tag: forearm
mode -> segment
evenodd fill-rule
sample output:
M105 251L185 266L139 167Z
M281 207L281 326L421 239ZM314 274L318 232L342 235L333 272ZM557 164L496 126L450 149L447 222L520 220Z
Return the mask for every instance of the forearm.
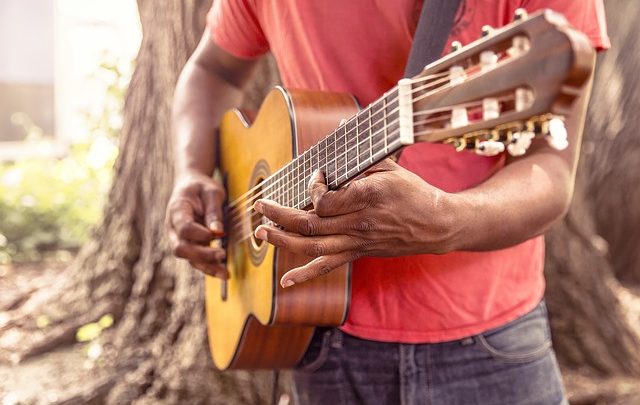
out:
M519 158L512 158L506 166L485 182L476 187L450 196L454 220L453 232L450 242L451 250L479 251L501 249L517 244L547 231L551 225L564 215L569 207L572 197L584 123L590 96L592 81L585 86L582 94L575 103L566 123L570 143L568 148L561 152L553 150L543 141L536 141L526 156Z
M216 164L215 160L216 152L216 129L224 112L232 106L238 105L241 100L241 92L236 88L217 76L213 75L204 68L193 61L189 61L183 70L177 85L174 98L173 113L173 125L175 152L175 167L177 176L190 171L211 175Z
M172 121L175 146L175 167L177 176L190 172L195 172L210 176L216 166L216 130L225 111L240 104L242 97L242 89L252 76L257 60L244 60L236 58L215 45L206 31L197 48L185 66L179 78L174 95Z
M568 208L573 190L573 177L571 171L560 157L552 153L540 153L528 159L523 159L508 165L487 181L474 188L451 196L452 209L454 213L454 233L451 238L450 250L480 251L502 249L522 242L545 232L557 220L562 217Z

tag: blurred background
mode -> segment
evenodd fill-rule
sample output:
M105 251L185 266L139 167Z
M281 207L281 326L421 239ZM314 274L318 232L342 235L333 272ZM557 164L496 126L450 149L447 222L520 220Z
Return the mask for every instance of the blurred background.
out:
M199 38L212 0L0 0L0 404L161 403L266 403L273 396L273 372L214 372L208 355L201 276L170 256L163 230L164 210L173 182L169 111L176 78ZM572 404L640 404L640 157L638 76L640 55L639 1L632 0L606 0L607 17L613 48L599 57L573 205L567 217L547 235L547 296L554 342ZM245 98L245 106L255 108L267 90L279 80L273 61L266 58ZM286 373L277 386L277 397L290 391Z

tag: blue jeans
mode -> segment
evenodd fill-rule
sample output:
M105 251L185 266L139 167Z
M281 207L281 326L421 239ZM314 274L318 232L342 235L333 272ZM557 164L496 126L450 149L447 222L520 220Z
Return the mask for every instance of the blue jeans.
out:
M545 303L541 302L533 311L503 326L478 335L455 341L430 344L404 344L367 341L348 335L337 329L318 329L307 352L294 372L294 395L298 404L327 404L331 405L354 404L427 404L431 405L508 404L567 404L560 374L552 347Z

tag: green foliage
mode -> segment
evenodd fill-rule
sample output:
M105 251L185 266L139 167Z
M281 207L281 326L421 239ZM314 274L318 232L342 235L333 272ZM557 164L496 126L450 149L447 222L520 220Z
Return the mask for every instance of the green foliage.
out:
M0 166L0 262L38 260L44 252L62 249L75 249L87 238L91 226L98 222L111 179L111 169L117 155L117 149L112 142L102 136L89 143L72 145L68 155L62 159L46 158L22 160Z
M117 137L122 125L122 110L124 95L129 79L126 68L119 67L117 63L104 62L92 80L99 80L105 92L104 101L94 112L86 112L88 134L76 137L83 140L71 145L63 158L37 158L23 159L8 163L0 164L0 264L15 261L29 261L40 260L44 254L54 251L76 249L86 240L92 228L100 219L104 202L111 182L112 168L117 156ZM12 122L24 129L27 135L26 146L36 148L43 142L42 131L23 113L15 113Z
M84 325L77 330L76 335L76 340L79 342L87 342L95 339L99 337L104 329L106 329L113 325L114 320L111 314L103 315L98 322L94 322Z

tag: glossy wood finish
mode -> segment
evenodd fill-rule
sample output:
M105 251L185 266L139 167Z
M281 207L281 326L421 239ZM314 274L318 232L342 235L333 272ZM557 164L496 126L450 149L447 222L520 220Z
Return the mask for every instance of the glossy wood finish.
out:
M216 366L220 369L235 368L286 368L295 365L305 351L313 331L313 325L339 325L344 321L349 301L349 270L346 266L318 279L286 289L280 287L278 280L289 269L308 262L309 258L299 257L283 251L277 252L271 245L264 245L266 252L261 262L255 264L250 258L251 245L249 241L232 243L227 247L228 267L230 278L227 282L227 297L224 301L221 296L222 281L211 277L206 278L205 287L210 349ZM245 115L236 110L226 114L222 121L220 129L221 168L226 182L229 201L234 201L253 186L250 180L257 165L266 165L272 173L290 161L294 155L324 136L343 118L353 115L357 108L352 96L312 92L293 91L292 95L281 89L276 89L267 96L253 123Z

